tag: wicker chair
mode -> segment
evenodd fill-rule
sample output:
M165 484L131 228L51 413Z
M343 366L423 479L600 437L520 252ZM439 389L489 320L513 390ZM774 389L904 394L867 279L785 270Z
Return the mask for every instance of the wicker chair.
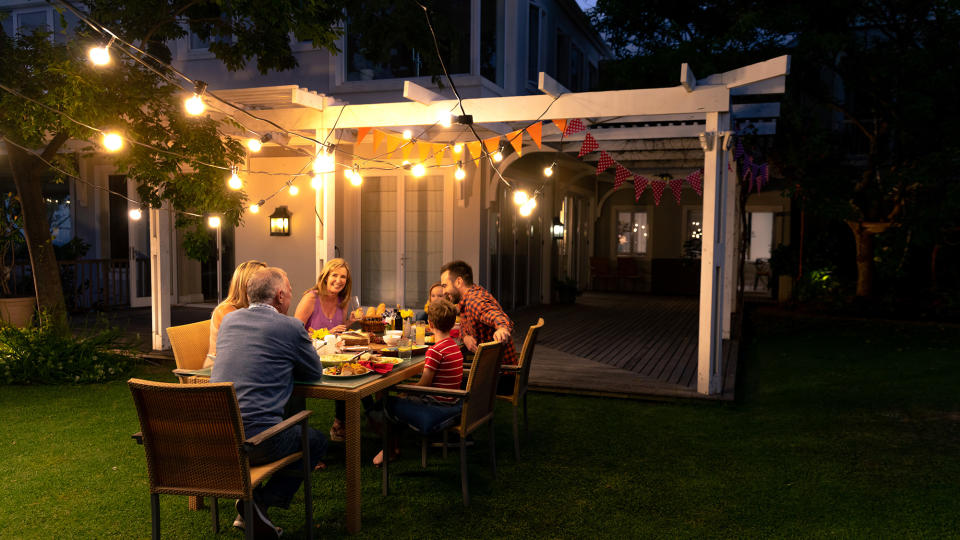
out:
M251 438L245 440L241 416L232 383L217 383L198 385L161 383L131 378L128 382L135 403L142 431L132 436L145 448L151 498L152 538L160 538L159 494L213 497L211 509L213 532L220 532L216 498L242 499L245 505L244 515L253 516L253 487L275 472L303 458L304 492L307 536L312 538L312 506L307 419L312 411L303 411ZM249 464L248 449L297 424L302 424L302 450L272 463L254 466ZM246 526L246 538L253 539L254 526L251 519Z
M201 369L205 361L209 346L210 324L209 320L184 325L168 327L167 332L174 355L177 368L193 370ZM193 382L183 377L181 377L181 382Z
M522 399L524 427L526 429L528 424L527 405L527 394L529 374L538 333L544 325L544 319L539 317L538 323L530 327L526 336L517 365L501 365L501 371L505 374L509 373L516 374L513 393L509 395L497 395L498 399L509 401L513 406L513 431L515 458L520 460L520 452L518 418L518 408Z
M467 436L483 425L489 425L489 445L492 475L496 475L495 437L493 419L496 389L499 373L497 369L502 345L497 342L482 343L477 349L465 389L445 389L404 384L395 387L398 391L421 395L438 395L456 397L462 401L462 412L437 426L430 432L422 433L422 466L426 468L426 441L431 434L443 432L443 453L446 458L448 432L453 431L459 435L459 443L462 493L464 506L468 506L470 502L467 469ZM391 449L389 429L385 429L384 442L384 459L382 467L382 491L385 496L389 492L389 447Z

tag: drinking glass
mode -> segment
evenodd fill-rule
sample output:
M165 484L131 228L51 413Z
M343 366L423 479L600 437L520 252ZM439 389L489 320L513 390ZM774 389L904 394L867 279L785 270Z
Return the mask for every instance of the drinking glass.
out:
M426 323L422 321L418 321L416 324L415 334L416 344L419 345L425 345Z
M348 314L346 318L348 319L353 316L353 315L360 307L360 302L358 296L353 296L348 303ZM360 317L362 319L362 313Z
M412 343L407 337L403 337L397 342L398 357L403 361L410 359L412 356Z

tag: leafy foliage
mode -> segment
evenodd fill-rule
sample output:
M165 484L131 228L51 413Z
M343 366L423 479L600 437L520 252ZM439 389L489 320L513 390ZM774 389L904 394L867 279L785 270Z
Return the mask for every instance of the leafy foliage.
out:
M103 382L119 378L127 374L136 362L137 356L118 328L99 328L79 336L59 330L50 324L51 317L40 317L40 325L21 328L10 325L0 325L0 384L56 384L71 383L82 384Z

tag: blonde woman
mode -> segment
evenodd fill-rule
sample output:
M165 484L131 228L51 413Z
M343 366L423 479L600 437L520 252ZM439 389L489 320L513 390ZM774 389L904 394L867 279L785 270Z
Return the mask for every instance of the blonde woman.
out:
M334 333L343 332L354 321L353 314L345 312L352 288L352 282L350 268L346 261L341 258L335 258L326 263L321 272L316 285L304 293L295 311L295 317L300 320L308 331L320 329L326 329Z
M223 317L230 312L248 307L249 303L247 295L247 282L254 273L262 268L268 267L266 263L258 260L250 260L240 264L235 270L230 283L228 297L214 309L211 316L209 338L208 353L203 367L212 367L214 363L216 354L216 341L219 328Z

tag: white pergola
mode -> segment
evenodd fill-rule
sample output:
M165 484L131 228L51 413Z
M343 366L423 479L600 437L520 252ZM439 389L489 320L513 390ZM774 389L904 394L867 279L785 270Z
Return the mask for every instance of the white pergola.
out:
M556 119L615 119L618 125L630 125L592 132L612 157L629 168L636 153L644 151L641 139L691 137L698 138L703 154L703 218L698 351L698 393L719 394L722 384L722 339L729 336L734 294L735 275L726 263L734 260L736 187L730 176L732 129L737 116L775 117L779 111L777 104L731 105L732 95L783 93L789 69L790 56L784 56L697 80L686 63L681 68L680 85L668 88L571 93L541 72L540 95L463 99L462 106L477 125L498 126ZM434 124L440 112L453 110L458 102L406 81L403 94L406 102L350 105L294 87L281 87L230 91L231 101L242 103L258 102L257 115L291 130L312 130L320 140L333 128L390 128L400 126L424 126ZM315 220L318 274L323 260L333 259L336 218L334 174L327 173L323 193L316 194L322 220ZM171 251L154 229L161 226L160 212L151 212L151 256L154 291L169 290L169 274L160 263ZM163 330L169 325L168 295L153 294L154 348L165 347ZM268 132L273 129L265 121L257 126Z

